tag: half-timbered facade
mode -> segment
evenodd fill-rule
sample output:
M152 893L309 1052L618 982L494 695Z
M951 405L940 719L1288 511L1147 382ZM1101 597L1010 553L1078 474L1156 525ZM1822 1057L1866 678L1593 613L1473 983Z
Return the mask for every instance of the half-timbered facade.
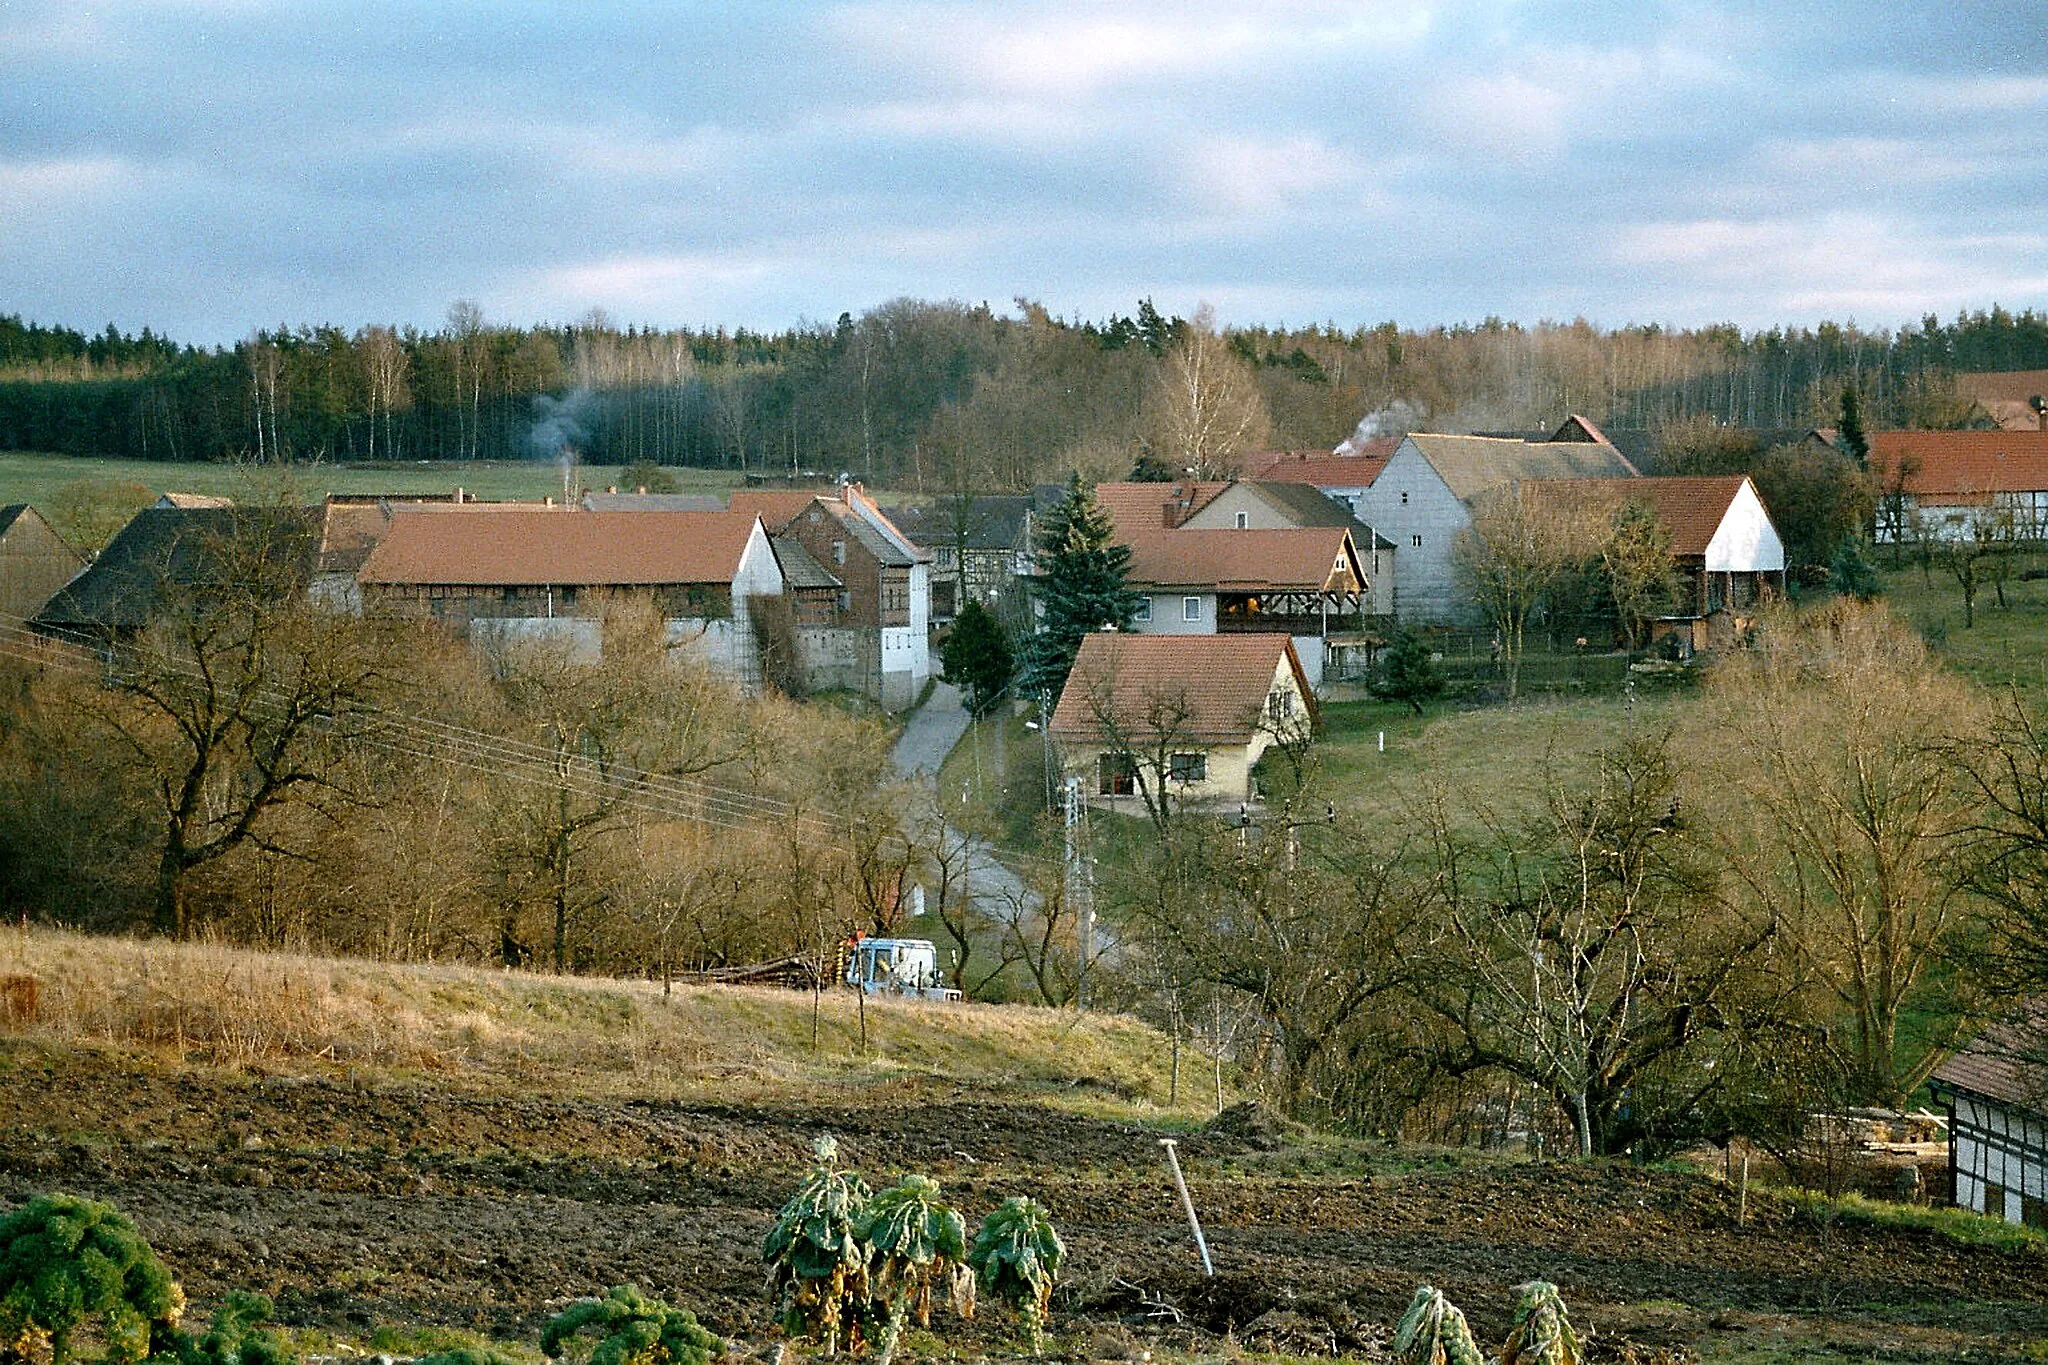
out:
M1930 1084L1950 1113L1952 1187L1956 1206L2014 1223L2048 1229L2048 1054L2041 1043L2048 1028L2028 1035L2007 1027L1989 1030L1937 1069Z

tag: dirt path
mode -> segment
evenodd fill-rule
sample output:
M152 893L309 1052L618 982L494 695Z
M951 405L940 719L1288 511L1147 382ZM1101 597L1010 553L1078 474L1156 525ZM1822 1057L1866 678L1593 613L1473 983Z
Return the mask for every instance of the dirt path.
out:
M59 1188L113 1200L133 1214L203 1306L232 1286L272 1292L289 1321L359 1333L374 1323L433 1324L526 1339L561 1301L625 1281L694 1307L721 1332L758 1339L767 1333L757 1249L817 1130L837 1132L847 1159L878 1180L912 1169L933 1173L972 1216L1012 1193L1030 1193L1051 1206L1074 1252L1059 1311L1070 1342L1137 1336L1194 1346L1225 1333L1279 1350L1373 1352L1417 1283L1428 1279L1465 1304L1484 1338L1504 1332L1508 1285L1539 1275L1559 1282L1582 1323L1650 1345L1790 1333L1909 1360L2048 1341L2048 1252L1965 1247L1920 1231L1839 1226L1829 1235L1764 1197L1742 1228L1726 1188L1693 1176L1627 1168L1502 1166L1388 1176L1313 1154L1263 1154L1199 1135L1186 1143L1192 1182L1217 1254L1218 1279L1201 1281L1150 1130L962 1092L914 1095L898 1108L735 1107L494 1097L439 1089L178 1071L0 1043L0 1203ZM992 1314L947 1339L999 1344L1006 1329Z

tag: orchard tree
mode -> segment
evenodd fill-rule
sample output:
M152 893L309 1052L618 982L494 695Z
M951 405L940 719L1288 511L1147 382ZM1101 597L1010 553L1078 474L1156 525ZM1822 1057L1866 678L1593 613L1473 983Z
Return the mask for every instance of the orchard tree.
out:
M1126 585L1132 550L1116 541L1115 525L1096 498L1093 488L1078 472L1071 477L1066 498L1046 516L1035 540L1040 616L1038 630L1026 646L1023 681L1027 692L1057 698L1085 635L1106 627L1127 628L1136 612L1139 597Z

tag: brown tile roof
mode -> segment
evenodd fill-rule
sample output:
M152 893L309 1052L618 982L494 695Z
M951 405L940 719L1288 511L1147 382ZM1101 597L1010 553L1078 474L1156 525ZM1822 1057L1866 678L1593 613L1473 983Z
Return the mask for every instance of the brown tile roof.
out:
M1536 479L1629 478L1639 473L1612 445L1584 441L1536 442L1479 436L1412 433L1404 439L1412 442L1457 498L1464 499L1511 482Z
M1128 579L1135 585L1221 589L1227 591L1322 590L1339 576L1336 567L1341 555L1356 575L1356 548L1344 526L1282 529L1159 530L1121 538L1133 549Z
M337 502L331 499L322 506L321 531L315 564L317 572L352 572L359 569L388 530L392 514L388 505L377 502Z
M1963 372L1955 375L1956 390L1988 405L1995 402L2026 404L2033 396L2048 396L2048 368L2020 371L1998 372Z
M835 501L830 494L814 490L733 490L727 505L730 511L750 513L759 517L771 533L780 533L814 501L822 497L829 502Z
M752 514L729 512L612 512L525 508L496 510L482 515L454 511L428 516L423 509L400 508L387 535L371 554L358 575L363 583L531 586L558 585L730 584L756 521Z
M2048 1006L2037 1011L2032 1028L2007 1023L1988 1029L1938 1067L1931 1077L1936 1083L2048 1117Z
M1922 501L1982 502L1991 493L2048 490L2048 432L1886 430L1869 432L1870 466L1884 489L1890 489L1902 459L1918 465L1904 479L1903 489Z
M1194 740L1249 742L1258 731L1266 699L1283 658L1293 667L1302 697L1313 708L1313 698L1289 638L1284 633L1182 636L1097 633L1085 637L1050 724L1054 737L1071 743L1102 739L1105 716L1135 741L1162 727L1156 717L1162 710L1172 713L1172 732Z
M1299 483L1325 488L1360 488L1370 486L1384 468L1398 442L1391 438L1377 438L1367 444L1363 453L1338 455L1327 452L1283 452L1247 461L1246 478L1259 481Z
M1672 554L1679 556L1703 556L1748 477L1743 474L1712 476L1674 476L1625 479L1527 480L1520 487L1535 504L1572 505L1610 511L1633 501L1649 506L1673 535Z
M1133 534L1177 525L1205 505L1229 485L1229 481L1173 482L1104 482L1095 487L1096 498L1121 533Z

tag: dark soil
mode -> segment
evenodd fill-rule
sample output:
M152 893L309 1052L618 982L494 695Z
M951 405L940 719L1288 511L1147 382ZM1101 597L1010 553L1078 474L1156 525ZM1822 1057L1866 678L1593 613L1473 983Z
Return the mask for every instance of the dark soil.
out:
M1826 1229L1759 1194L1739 1227L1734 1192L1705 1177L1613 1165L1486 1165L1408 1174L1369 1174L1362 1156L1303 1150L1293 1126L1249 1114L1190 1139L1182 1150L1219 1273L1204 1281L1153 1130L969 1092L868 1093L839 1104L709 1105L490 1095L438 1087L166 1068L148 1059L0 1041L0 1205L59 1189L111 1200L133 1215L203 1309L232 1287L272 1293L286 1322L360 1335L375 1324L438 1325L526 1341L562 1302L625 1281L696 1310L715 1330L761 1342L770 1335L758 1247L821 1130L838 1134L843 1160L881 1182L913 1169L935 1175L973 1220L1010 1193L1030 1194L1050 1207L1072 1250L1056 1326L1077 1353L1136 1357L1152 1344L1210 1350L1225 1333L1255 1350L1378 1355L1417 1283L1435 1283L1466 1309L1482 1341L1505 1336L1513 1284L1537 1277L1558 1282L1600 1360L1682 1359L1699 1340L1807 1340L1882 1359L1988 1358L2048 1340L2048 1250L1966 1247L1931 1233L1840 1222ZM948 1341L999 1349L1010 1331L992 1307L971 1327L935 1323Z

